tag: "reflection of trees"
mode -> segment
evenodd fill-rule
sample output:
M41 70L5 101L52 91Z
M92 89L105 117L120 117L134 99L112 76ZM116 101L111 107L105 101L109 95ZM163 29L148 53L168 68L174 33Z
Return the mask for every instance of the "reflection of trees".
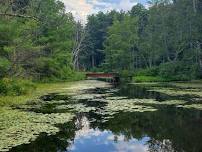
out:
M152 152L159 151L157 150L164 151L172 151L172 147L177 151L184 151L197 152L202 151L202 145L200 142L202 135L202 124L198 121L202 119L202 116L200 111L181 110L177 110L173 108L167 108L167 109L155 112L141 113L121 113L117 114L107 122L103 123L102 124L100 119L91 125L95 128L98 127L103 130L107 129L112 131L116 135L123 134L127 140L134 138L138 139L142 139L142 137L147 136L151 137L151 141L148 144Z
M125 85L124 83L124 85L120 87L120 89L118 93L118 95L132 97L132 98L149 99L156 99L160 101L163 100L175 99L175 97L172 97L168 95L161 93L153 91L148 91L149 88L145 86L144 88L144 86L132 85Z
M110 130L114 135L114 142L118 141L119 135L124 135L124 140L128 141L133 138L140 139L148 135L151 139L147 144L150 152L170 152L175 151L198 152L202 151L202 145L200 142L202 135L202 122L201 124L202 117L202 113L199 111L181 110L167 107L163 109L156 112L132 113L121 113L117 114L107 122L103 122L103 120L106 116L91 112L86 114L78 114L75 121L65 124L60 126L61 131L56 135L47 137L47 135L42 135L35 141L28 145L20 146L11 150L11 151L16 152L28 151L31 152L37 152L35 151L45 152L66 151L66 148L71 146L74 140L75 136L79 129L83 129L85 132L85 127L86 121L97 119L89 125L93 128L98 128L101 130ZM89 128L88 123L86 127L87 131ZM86 117L89 119L84 119Z
M153 139L151 139L148 144L149 148L149 152L175 152L175 151L172 146L172 142L169 141L171 140L166 140L160 141Z

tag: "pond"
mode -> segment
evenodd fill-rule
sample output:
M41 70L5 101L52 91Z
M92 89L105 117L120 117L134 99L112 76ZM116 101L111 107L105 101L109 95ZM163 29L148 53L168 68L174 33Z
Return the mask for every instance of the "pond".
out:
M14 110L21 111L27 113L31 113L38 116L32 123L39 123L38 115L49 117L57 114L58 117L63 116L63 119L51 124L59 129L53 133L45 131L39 132L37 137L30 141L13 146L3 147L1 151L22 152L202 152L202 113L201 104L202 100L200 87L186 86L167 84L126 84L118 86L112 86L103 82L102 85L96 85L93 87L84 87L79 91L69 94L64 91L52 93L41 97L39 103L33 103L20 107L13 107ZM96 83L96 81L88 81L87 84ZM51 122L56 120L48 118ZM69 121L62 121L67 118ZM46 127L51 129L51 126ZM46 119L41 120L46 121ZM11 135L6 136L10 137ZM4 146L6 141L5 139Z

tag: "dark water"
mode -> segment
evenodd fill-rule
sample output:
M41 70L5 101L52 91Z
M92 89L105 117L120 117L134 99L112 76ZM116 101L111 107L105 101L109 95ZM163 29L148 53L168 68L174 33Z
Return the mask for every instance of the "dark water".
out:
M51 136L47 136L46 134L42 134L37 140L27 145L22 145L12 149L11 152L202 152L202 112L197 110L184 109L180 109L173 106L160 106L156 112L146 112L142 113L138 112L122 112L114 114L108 121L104 121L106 115L96 113L92 111L88 113L77 113L75 119L70 123L58 125L61 131L55 135ZM173 99L187 99L188 101L192 101L192 97L183 96L173 97L155 92L150 92L144 87L132 85L125 85L122 87L118 87L119 90L112 95L115 96L126 96L129 98L139 98L143 99L146 98L150 99L153 98L162 101ZM71 98L64 95L51 94L40 98L44 100L44 102L54 100L66 100L71 102ZM106 103L87 99L78 101L88 106L96 107L97 109L104 108ZM37 112L49 113L54 112L66 112L64 111L53 111L54 104L47 104L39 110L33 109ZM98 88L93 90L87 90L86 93L98 93L103 94L111 89L102 89Z

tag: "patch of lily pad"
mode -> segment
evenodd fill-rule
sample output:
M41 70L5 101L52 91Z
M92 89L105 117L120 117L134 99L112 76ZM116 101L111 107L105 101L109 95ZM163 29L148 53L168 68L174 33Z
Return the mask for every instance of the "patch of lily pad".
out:
M147 104L162 105L176 105L188 103L186 101L182 100L169 100L160 102L154 99L127 99L127 97L107 97L106 99L110 101L110 100L114 100L116 101L127 102L125 103L130 102L136 104Z
M58 127L56 127L56 124L62 124L70 121L73 119L74 115L70 113L52 114L39 114L32 112L25 112L18 110L14 110L10 108L1 108L0 111L0 151L8 151L13 147L24 144L28 144L32 141L33 141L42 133L46 133L49 135L55 134L60 131Z
M118 100L127 99L127 97L121 96L116 96L118 97L112 96L110 97L105 98L108 100Z
M92 80L84 80L86 81L81 81L74 83L75 84L71 86L66 88L63 88L63 90L60 90L61 95L62 94L67 94L68 92L68 95L77 95L85 92L85 90L100 88L110 88L111 86L110 84L102 81Z
M166 94L172 96L179 96L188 95L193 96L202 97L202 90L198 89L184 89L168 88L154 88L149 91L153 91Z
M180 105L176 107L181 108L193 109L202 110L202 104L192 104L188 105Z
M61 110L68 110L74 112L80 112L78 113L87 112L94 111L97 109L94 107L88 107L80 103L76 104L72 104L64 105L55 106L57 107L54 109Z
M107 104L108 103L105 109L105 113L106 112L110 114L111 112L111 114L115 112L152 112L157 110L157 109L151 106L138 105L132 100L107 100Z
M90 100L91 99L102 98L106 96L108 96L108 94L78 94L80 95L73 96L72 99L79 100L83 100L87 99Z

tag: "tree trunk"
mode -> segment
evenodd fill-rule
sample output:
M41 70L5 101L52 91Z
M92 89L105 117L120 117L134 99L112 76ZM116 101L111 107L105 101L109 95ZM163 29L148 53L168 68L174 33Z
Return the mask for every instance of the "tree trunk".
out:
M197 13L197 0L193 0L193 7L194 13Z
M25 18L32 19L38 21L38 19L37 18L33 16L23 15L19 14L5 13L0 13L0 16L6 16L10 17L8 16L13 17Z
M92 55L92 68L96 67L95 66L95 62L94 55Z

